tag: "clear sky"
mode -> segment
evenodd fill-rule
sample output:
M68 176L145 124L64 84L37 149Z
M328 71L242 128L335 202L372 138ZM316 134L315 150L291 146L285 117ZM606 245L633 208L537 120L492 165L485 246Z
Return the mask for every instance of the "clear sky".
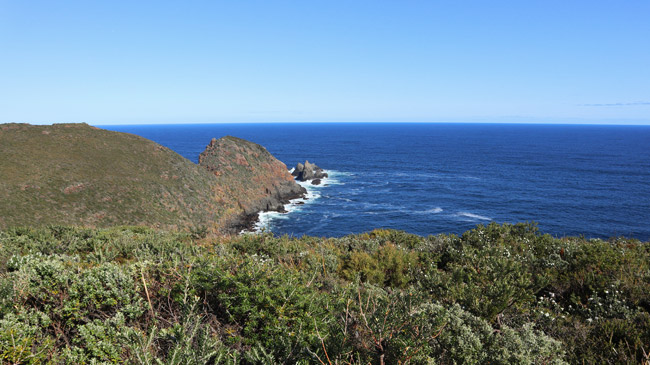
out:
M56 1L0 0L0 122L77 122L109 124L237 122L381 121L436 122L520 122L650 124L650 1L553 1L445 1L321 0L281 1L262 0L196 1Z

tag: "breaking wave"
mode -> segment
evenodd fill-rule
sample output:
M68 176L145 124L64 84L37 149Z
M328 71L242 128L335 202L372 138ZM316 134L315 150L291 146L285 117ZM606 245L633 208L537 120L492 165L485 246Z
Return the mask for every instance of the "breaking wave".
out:
M461 217L468 218L476 220L481 220L488 221L492 220L492 218L468 212L460 212L456 214L458 215L456 216Z
M286 212L273 212L275 211L261 212L258 215L258 220L251 231L243 231L240 233L259 233L265 230L270 230L275 220L282 219L280 220L288 219L292 213L301 211L306 206L314 202L321 197L321 190L330 185L340 185L344 184L338 177L350 175L347 173L332 170L324 170L329 177L321 179L321 184L317 185L313 185L310 181L296 181L296 183L305 188L307 192L304 198L298 198L290 200L284 207ZM294 168L288 171L293 172Z

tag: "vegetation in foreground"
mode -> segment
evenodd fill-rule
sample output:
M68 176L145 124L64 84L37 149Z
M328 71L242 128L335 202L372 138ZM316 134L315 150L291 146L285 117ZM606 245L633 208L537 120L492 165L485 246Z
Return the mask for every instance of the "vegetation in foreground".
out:
M540 235L533 224L493 224L476 228L460 236L448 235L423 237L385 229L341 238L277 237L268 234L223 238L208 238L200 233L169 233L143 228L88 229L54 226L41 229L11 229L0 232L0 363L195 363L315 363L319 364L354 363L648 363L650 348L650 244L628 239L590 240Z

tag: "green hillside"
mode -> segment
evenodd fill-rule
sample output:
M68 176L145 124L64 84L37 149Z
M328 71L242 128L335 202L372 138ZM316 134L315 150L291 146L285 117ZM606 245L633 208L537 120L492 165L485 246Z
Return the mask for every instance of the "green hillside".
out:
M24 124L2 124L0 128L0 228L16 226L41 226L53 224L105 227L120 225L140 225L168 229L192 229L213 232L237 232L256 218L258 211L269 209L279 210L287 200L301 195L305 191L294 182L284 165L259 145L233 137L214 139L204 154L204 162L202 166L193 163L167 148L138 136L95 128L85 124L57 124L50 126L35 126Z
M0 232L0 363L27 363L244 364L435 364L608 364L648 363L650 343L650 244L624 239L606 241L575 238L558 239L538 234L534 225L490 224L462 234L421 237L389 229L339 238L292 238L267 235L246 235L233 238L201 237L187 233L168 233L142 228L81 229L56 226L40 229L11 229Z
M12 124L0 126L0 226L60 224L86 225L104 227L118 224L147 225L168 228L178 228L197 225L210 225L219 213L211 191L215 180L202 169L176 153L149 140L133 135L102 130L83 124L64 124L49 126Z

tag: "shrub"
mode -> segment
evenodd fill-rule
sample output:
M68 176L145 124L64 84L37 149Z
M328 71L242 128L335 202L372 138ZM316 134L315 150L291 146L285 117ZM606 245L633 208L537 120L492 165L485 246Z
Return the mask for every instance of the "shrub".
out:
M60 362L196 363L516 363L641 363L650 361L650 244L627 239L595 240L541 236L534 224L492 224L471 230L461 236L441 235L424 238L389 229L339 238L275 237L269 234L224 238L202 237L202 233L172 233L132 227L93 229L54 226L42 229L13 229L0 232L0 363Z
M54 346L54 340L48 335L42 331L42 328L48 326L51 322L48 316L44 313L32 310L25 312L21 312L17 314L10 313L4 316L0 321L0 363L23 364L28 364L39 363L43 361L47 358L48 352L52 350Z
M319 326L324 327L324 319L327 312L327 297L321 294L306 276L278 265L268 258L256 255L246 256L232 267L222 262L214 262L208 267L198 268L193 273L192 283L198 288L198 295L204 298L212 313L221 321L230 327L227 341L234 343L240 342L248 346L261 346L279 361L286 362L293 362L309 348L316 348L318 340L315 328Z

